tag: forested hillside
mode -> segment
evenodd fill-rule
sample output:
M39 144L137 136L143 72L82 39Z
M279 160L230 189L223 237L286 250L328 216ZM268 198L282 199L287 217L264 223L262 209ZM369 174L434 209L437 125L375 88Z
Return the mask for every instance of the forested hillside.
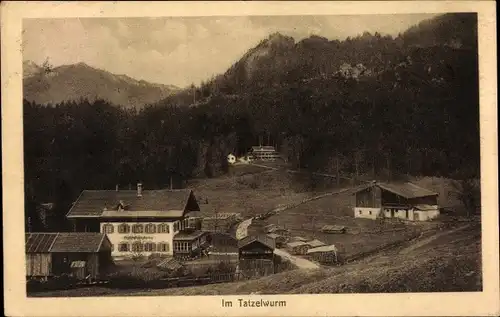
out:
M229 152L243 154L260 140L265 144L275 145L289 160L291 164L305 171L332 171L338 165L344 175L359 176L367 174L379 177L401 174L449 176L459 178L479 175L479 117L477 55L477 22L475 14L449 14L420 24L395 38L367 33L340 41L313 36L298 42L280 34L273 34L249 51L225 73L189 90L182 91L136 114L99 100L63 102L53 107L45 107L28 101L24 102L25 183L27 203L55 202L61 216L83 188L114 188L115 184L127 186L141 180L147 189L166 186L172 175L176 187L183 186L185 180L197 176L210 177L227 171L226 156Z

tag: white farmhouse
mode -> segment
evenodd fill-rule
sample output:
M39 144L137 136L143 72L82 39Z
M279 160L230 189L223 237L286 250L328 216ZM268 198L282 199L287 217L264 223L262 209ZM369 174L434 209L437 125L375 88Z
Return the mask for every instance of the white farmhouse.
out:
M373 182L355 192L355 202L353 210L355 218L367 218L371 219L384 218L396 218L413 221L424 221L436 218L439 214L438 197L438 193L429 190L408 182L404 183L385 183Z

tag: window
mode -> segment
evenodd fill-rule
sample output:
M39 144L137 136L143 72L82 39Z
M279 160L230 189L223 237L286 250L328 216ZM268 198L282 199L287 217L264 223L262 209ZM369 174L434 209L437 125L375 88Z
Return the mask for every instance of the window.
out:
M158 243L158 246L157 251L160 252L168 252L169 250L169 244L165 242L160 242L162 243Z
M179 223L180 222L176 221L173 226L174 228L173 227L174 232L180 231L179 230Z
M369 212L370 216L372 213L371 209Z
M153 243L149 242L144 244L144 251L149 252L155 252L156 250L156 245Z
M158 233L169 233L169 224L167 223L162 223L164 224L159 224L158 227Z
M111 224L104 224L103 227L103 233L108 234L110 234L114 232L114 226Z
M129 244L127 243L120 243L118 247L118 251L123 252L128 252L129 250Z
M120 224L118 227L118 232L121 233L129 233L130 231L130 226L127 224Z
M144 245L142 243L138 242L134 242L132 245L132 252L140 252L144 251Z
M145 232L148 233L155 233L156 231L156 226L153 224L147 224L145 227Z
M141 224L134 224L132 227L132 232L135 233L143 233L144 229L143 225Z
M357 211L360 213L358 214L362 214L362 210Z

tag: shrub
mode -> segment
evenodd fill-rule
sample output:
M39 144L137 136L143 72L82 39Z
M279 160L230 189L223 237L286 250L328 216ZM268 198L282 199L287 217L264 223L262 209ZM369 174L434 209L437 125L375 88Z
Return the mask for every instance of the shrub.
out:
M139 268L135 268L130 272L118 272L108 275L109 287L116 288L152 288L157 287L162 285L164 283L160 280L168 275L164 272L154 270L150 270Z

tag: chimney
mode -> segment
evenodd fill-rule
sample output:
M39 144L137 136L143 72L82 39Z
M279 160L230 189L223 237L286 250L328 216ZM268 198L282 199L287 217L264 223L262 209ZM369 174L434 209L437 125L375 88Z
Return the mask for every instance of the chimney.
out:
M115 186L115 190L118 191L119 191L119 185L118 184Z
M142 183L137 183L137 195L138 197L142 197Z

